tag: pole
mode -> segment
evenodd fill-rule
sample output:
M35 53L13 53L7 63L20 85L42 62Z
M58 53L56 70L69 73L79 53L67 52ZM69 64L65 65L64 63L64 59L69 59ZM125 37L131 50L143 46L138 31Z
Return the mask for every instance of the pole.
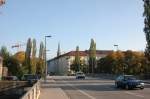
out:
M47 59L46 54L46 35L45 38L45 79L44 79L46 83L47 70L47 64L46 57Z
M49 37L50 38L52 36L45 36L45 52L44 50L45 54L45 79L44 79L46 83L47 78L46 80L47 74L47 58L46 54L47 56L46 50L47 52L46 47L46 38Z

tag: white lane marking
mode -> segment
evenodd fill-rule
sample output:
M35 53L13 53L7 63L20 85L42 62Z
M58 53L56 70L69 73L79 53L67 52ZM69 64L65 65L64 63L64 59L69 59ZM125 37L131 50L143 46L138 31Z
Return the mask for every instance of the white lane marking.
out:
M64 83L67 83L65 84L73 88L74 89L76 89L78 91L91 99L96 99L96 98L92 96L81 90L75 87L71 84L70 84L63 80Z
M78 89L79 93L80 92L91 99L96 99L96 98L90 95L83 91Z
M142 95L140 95L136 93L128 92L124 92L127 94L132 95L137 97L144 98L144 96Z

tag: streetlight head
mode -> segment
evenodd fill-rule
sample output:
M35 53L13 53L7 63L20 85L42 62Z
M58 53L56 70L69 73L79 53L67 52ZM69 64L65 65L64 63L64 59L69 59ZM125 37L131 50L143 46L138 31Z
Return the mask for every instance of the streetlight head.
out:
M44 37L53 37L49 35L47 36Z
M119 46L115 44L114 46Z

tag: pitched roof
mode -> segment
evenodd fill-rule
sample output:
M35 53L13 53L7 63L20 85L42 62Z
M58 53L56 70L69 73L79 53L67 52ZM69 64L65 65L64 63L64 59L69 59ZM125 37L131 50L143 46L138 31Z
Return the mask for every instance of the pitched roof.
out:
M103 54L107 55L113 52L113 50L96 50L96 55L98 56L105 55ZM51 61L57 59L61 57L68 56L75 56L76 55L76 51L70 51L70 52L63 54L48 61ZM89 55L89 51L87 50L83 51L79 51L79 55L82 56L88 56Z

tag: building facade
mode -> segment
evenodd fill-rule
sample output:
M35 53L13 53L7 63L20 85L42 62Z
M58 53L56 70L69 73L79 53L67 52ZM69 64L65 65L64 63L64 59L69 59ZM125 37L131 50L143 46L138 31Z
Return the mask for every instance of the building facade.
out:
M76 51L71 51L69 52L64 54L56 57L48 61L47 62L48 69L48 73L53 73L57 75L67 75L70 71L71 73L71 66L73 63L75 59ZM99 60L99 59L104 57L113 52L112 50L97 50L96 53L96 59ZM85 64L88 65L89 55L89 53L86 49L86 51L79 51L80 59L82 62L83 60Z

